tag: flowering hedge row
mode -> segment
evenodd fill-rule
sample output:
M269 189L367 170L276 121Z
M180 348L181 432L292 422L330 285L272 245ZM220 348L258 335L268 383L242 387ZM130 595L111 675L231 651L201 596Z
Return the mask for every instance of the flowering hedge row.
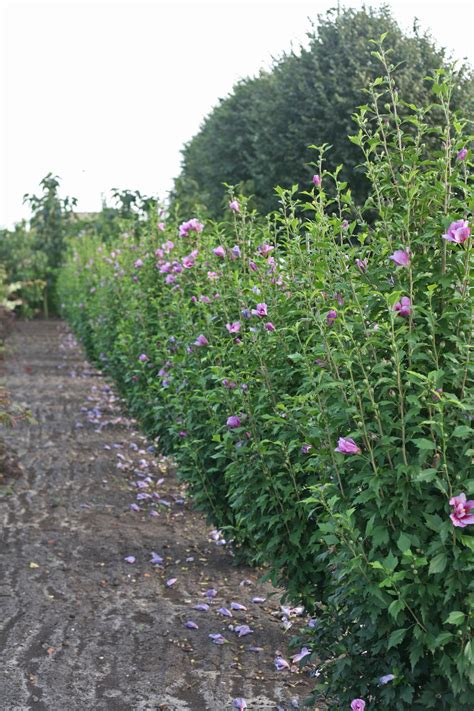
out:
M474 680L474 644L472 640L473 489L470 467L472 453L472 381L468 363L472 310L469 292L471 241L469 215L473 194L468 172L469 155L463 121L452 117L448 106L452 82L442 72L433 77L435 107L412 109L406 121L399 121L399 100L382 44L377 50L388 74L369 87L371 102L357 114L358 133L352 140L360 146L373 193L362 210L353 204L349 187L324 169L324 146L320 151L312 184L305 193L277 189L282 210L263 219L250 212L245 197L230 195L228 220L210 224L193 218L178 227L161 216L139 240L127 232L106 245L91 237L75 239L58 284L64 313L94 359L116 380L135 414L168 454L172 452L196 502L243 556L268 566L271 578L313 615L305 643L320 664L316 691L332 701L331 708L470 709L469 686ZM445 117L439 129L428 128L425 118L428 110ZM139 492L135 508L147 509L147 493Z

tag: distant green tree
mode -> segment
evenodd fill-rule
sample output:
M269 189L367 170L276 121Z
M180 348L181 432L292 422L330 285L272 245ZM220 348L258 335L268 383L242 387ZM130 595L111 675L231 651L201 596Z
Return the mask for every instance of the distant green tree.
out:
M367 195L367 181L358 166L361 161L361 151L346 138L356 130L351 117L358 106L368 101L364 89L380 72L380 65L374 56L371 41L386 32L385 46L391 50L391 61L398 66L396 74L397 88L415 104L425 105L430 102L431 83L425 78L436 69L449 64L444 50L437 48L430 35L421 33L416 23L410 35L404 34L387 7L376 9L329 11L308 34L308 46L278 59L270 72L261 72L258 77L238 82L230 95L218 104L205 120L199 132L183 148L182 172L175 182L172 200L185 206L188 214L194 204L204 204L212 217L221 216L225 191L222 183L241 184L245 192L254 194L258 209L265 211L276 208L275 185L289 187L297 182L303 190L310 186L314 153L310 145L330 144L333 148L328 155L328 168L333 169L340 163L344 164L343 179L350 179L354 195L361 202ZM461 66L453 96L453 107L470 116L474 107L474 82L471 69Z
M38 196L25 193L24 202L28 204L32 211L30 225L34 238L34 249L44 254L46 259L45 274L45 279L47 283L47 297L49 306L55 309L55 296L54 292L57 270L62 264L67 226L70 221L73 209L77 203L76 198L60 198L58 192L60 181L58 176L48 173L41 181L42 194Z

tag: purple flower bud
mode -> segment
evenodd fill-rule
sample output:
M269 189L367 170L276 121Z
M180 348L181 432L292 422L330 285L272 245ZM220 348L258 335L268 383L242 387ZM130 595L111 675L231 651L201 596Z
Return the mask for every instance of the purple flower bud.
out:
M237 428L241 426L241 418L235 415L231 415L233 416L229 416L226 423L228 428L233 429L233 428Z
M312 181L315 187L319 188L321 185L321 179L319 175L318 174L314 174L312 178Z
M365 709L366 704L364 700L362 699L353 699L351 703L351 711L364 711Z
M200 347L208 345L209 343L206 337L202 334L200 334L194 342L194 346Z
M149 357L145 354L144 353L139 356L139 361L143 362L147 362L149 359Z
M335 451L351 455L358 454L362 453L360 449L357 445L352 438L346 438L340 437L338 441L338 445L335 449Z
M131 564L135 563L136 559L134 556L131 555L124 558L124 561L130 564Z
M383 685L384 685L395 679L395 675L391 674L386 674L388 675L381 676L379 679L379 683Z
M229 204L229 208L235 213L239 213L240 211L240 205L238 201L234 199L235 200L230 201Z
M392 309L397 312L399 316L406 317L412 313L411 302L409 298L405 296L403 296L400 301L395 303Z
M326 319L328 326L332 326L334 322L337 318L337 311L333 309L332 309L326 314Z
M138 269L142 267L143 266L143 262L142 259L137 259L134 263L134 267Z
M468 152L467 148L463 147L457 154L456 159L459 161L463 161L466 159Z
M213 249L213 251L215 255L220 257L221 258L225 258L225 251L224 247L220 245L217 248Z
M268 331L275 331L275 327L272 322L268 322L264 324L265 329Z
M185 622L184 626L189 629L199 629L198 625L193 621L191 620L189 620Z
M363 273L367 270L368 262L367 258L362 260L356 257L355 262L359 270Z

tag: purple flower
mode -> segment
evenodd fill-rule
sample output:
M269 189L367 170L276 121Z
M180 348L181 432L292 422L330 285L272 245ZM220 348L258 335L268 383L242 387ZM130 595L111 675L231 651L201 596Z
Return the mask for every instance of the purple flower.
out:
M326 321L328 325L328 326L332 326L334 322L337 318L337 312L335 309L331 309L327 314L326 317Z
M133 511L138 512L140 511L140 507L135 503L131 503L133 504L130 504L130 509Z
M397 250L388 258L391 260L398 266L402 266L404 267L410 265L410 251L408 248L404 250Z
M180 432L179 430L178 436L181 438L185 438L187 436L187 432L183 430L181 430Z
M361 453L361 451L357 444L356 444L352 438L346 438L340 437L338 441L338 445L335 449L335 451L350 455L359 454Z
M155 552L153 550L151 554L152 558L150 560L151 563L160 565L161 564L163 563L163 558Z
M344 219L341 226L342 226L342 230L343 228L344 230L348 228L350 223L349 223L347 219Z
M453 513L449 514L454 526L459 527L464 527L470 524L474 524L474 514L469 513L474 507L474 500L467 501L464 492L450 499L449 503L454 509Z
M247 708L247 704L244 698L234 698L232 704L233 708L237 709L240 711L242 711Z
M221 607L216 611L220 614L224 616L231 617L233 617L232 612L226 608L225 607Z
M223 634L208 634L209 638L213 641L213 643L220 645L224 644L228 641L221 635Z
M467 148L463 147L457 154L456 159L459 161L463 161L466 159L468 152Z
M312 181L315 186L319 188L321 185L321 179L319 175L318 174L316 174L312 176Z
M292 659L292 663L296 663L300 662L303 658L311 654L311 650L306 647L302 647L302 648L299 653L293 656Z
M139 361L143 362L147 362L149 359L149 358L146 354L142 353L139 357Z
M166 586L169 587L173 586L177 581L177 578L171 578L166 581Z
M277 671L281 671L285 669L290 669L290 665L289 664L284 658L279 655L277 655L274 661L275 667Z
M267 307L266 303L258 303L255 309L252 309L252 314L261 317L268 315Z
M274 246L264 243L264 244L258 247L258 251L262 256L266 257L270 252L274 250Z
M403 296L400 301L395 303L392 309L397 312L399 316L405 317L409 316L412 312L411 306L411 302L409 298L405 296Z
M165 283L168 284L172 284L176 282L176 276L175 276L172 274L168 274L165 279Z
M301 454L305 454L309 453L312 448L312 445L308 444L304 444L300 449Z
M231 609L239 611L246 611L247 609L245 606L237 602L231 602Z
M209 343L206 337L202 334L200 334L194 342L194 346L200 347L208 345Z
M235 213L239 213L240 211L240 206L239 202L235 199L229 202L229 208Z
M383 685L384 685L395 679L395 675L391 674L386 674L388 675L381 676L379 679L379 683Z
M257 265L253 261L249 261L249 267L251 270L256 272L258 269Z
M241 326L240 322L234 322L230 323L226 323L226 329L227 329L229 333L238 333L240 330Z
M198 625L193 621L191 620L189 620L185 622L184 626L189 629L199 629Z
M226 378L222 380L222 385L230 389L233 389L238 386L237 385L234 381L230 381Z
M362 699L353 699L351 703L351 711L364 711L366 704L366 702Z
M336 292L333 298L335 298L340 306L342 307L344 304L344 299L340 292Z
M366 258L362 260L356 257L355 262L359 270L364 274L367 269L368 263L368 259Z
M273 323L271 322L266 322L264 325L264 326L267 331L275 331L275 327Z
M241 426L241 420L239 416L233 415L228 417L226 423L228 428L233 429L233 428L237 428Z
M447 233L443 234L442 236L445 240L459 244L464 243L468 238L470 234L470 229L467 221L462 219L452 223L448 229Z
M142 259L137 259L134 263L134 267L138 269L142 267L143 266L143 262Z
M218 590L210 588L212 589L208 589L203 595L209 599L216 597L217 593L217 591Z
M189 255L183 258L182 262L182 266L187 269L191 268L194 266L195 262L194 258L193 258Z
M212 271L208 271L207 274L208 279L212 280L216 280L220 277L219 276L216 272Z
M197 218L193 218L188 221L182 223L179 227L179 237L186 237L190 234L188 233L193 231L197 233L203 232L204 225L197 220Z
M217 248L213 249L214 254L219 257L224 258L225 258L225 251L224 247L220 245Z
M124 558L125 562L131 564L135 563L136 559L134 556L131 555Z
M251 318L251 313L249 309L245 308L243 309L242 309L241 313L244 318Z

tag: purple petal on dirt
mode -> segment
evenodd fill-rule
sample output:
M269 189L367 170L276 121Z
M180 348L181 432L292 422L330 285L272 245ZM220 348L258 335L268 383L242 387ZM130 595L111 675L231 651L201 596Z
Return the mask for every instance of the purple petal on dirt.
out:
M217 591L218 590L210 588L212 589L209 589L202 595L210 599L215 597L217 595Z
M247 647L247 651L255 653L259 653L264 651L264 649L263 647L253 646L254 645Z
M234 628L234 631L237 632L239 637L242 637L247 635L253 633L253 631L248 625L244 624L245 625L239 625Z
M293 663L297 663L301 661L304 658L311 654L311 650L306 647L302 647L299 653L298 653L292 657L292 661Z
M231 609L233 610L242 611L246 611L247 609L245 606L237 602L233 602L235 601L231 602Z
M316 619L312 618L308 621L307 626L310 628L315 628L316 624Z
M222 607L217 610L217 612L220 614L224 616L231 617L233 617L232 612L228 609L224 607Z
M191 629L199 629L198 625L193 621L192 620L188 620L184 625L186 628Z
M155 510L151 510L149 513L150 516L157 517L159 516L159 513Z
M243 579L239 584L240 587L247 586L249 586L253 584L253 582L249 579Z
M177 581L177 578L171 578L166 581L166 586L169 587L173 586Z
M185 562L192 562L194 561L194 557L192 556L190 556L185 559Z
M151 556L150 562L154 564L158 564L159 565L163 563L163 559L160 555L153 551L151 553L152 558Z
M192 609L200 611L205 611L207 612L210 608L210 606L208 604L204 603L198 603L192 607Z
M247 709L247 704L244 698L239 697L234 699L233 700L232 704L233 708L237 709L240 711L244 711L242 710Z
M130 564L131 564L135 563L136 559L134 556L131 555L124 558L124 561Z
M142 492L137 494L136 497L137 500L146 500L152 498L150 494Z
M130 504L130 510L137 512L139 512L141 510L139 506L135 503L131 503L133 504Z
M262 597L253 597L252 600L253 603L264 603L266 600L266 598Z
M290 665L289 664L284 658L280 656L276 656L274 661L275 667L277 671L281 671L286 669L290 669Z
M208 634L209 638L211 639L213 643L221 645L226 643L228 641L220 634Z
M168 501L164 499L159 499L158 503L167 507L171 507L171 503Z

